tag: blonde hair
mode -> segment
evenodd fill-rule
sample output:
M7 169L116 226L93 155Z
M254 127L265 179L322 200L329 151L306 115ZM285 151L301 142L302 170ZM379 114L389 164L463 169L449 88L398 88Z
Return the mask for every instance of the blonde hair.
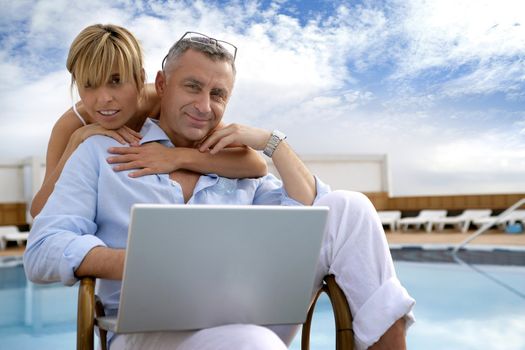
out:
M121 82L134 82L137 89L140 93L144 85L143 60L143 55L141 47L137 39L125 28L114 25L95 24L87 27L78 34L71 45L68 56L66 66L71 75L71 88L75 85L82 87L87 86L96 88L110 81L115 63L118 68Z

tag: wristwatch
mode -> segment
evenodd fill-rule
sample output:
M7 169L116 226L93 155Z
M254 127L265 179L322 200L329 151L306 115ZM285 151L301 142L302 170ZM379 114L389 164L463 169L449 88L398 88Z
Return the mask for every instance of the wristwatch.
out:
M265 155L271 158L275 150L282 140L286 139L286 135L278 130L274 130L271 135L269 139L263 152Z

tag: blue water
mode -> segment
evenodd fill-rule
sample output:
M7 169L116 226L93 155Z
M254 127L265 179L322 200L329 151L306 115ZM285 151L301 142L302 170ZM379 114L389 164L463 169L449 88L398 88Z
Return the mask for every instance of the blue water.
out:
M525 350L525 267L481 265L474 268L464 265L445 263L418 263L396 261L395 265L401 281L417 301L415 311L417 322L409 330L407 340L409 349L470 350L486 349ZM36 285L26 282L21 266L15 262L7 266L0 266L0 349L14 349L18 350L33 349L75 349L75 333L77 288L57 285ZM312 328L311 349L335 349L334 323L328 299L323 295L316 306ZM300 349L300 336L291 345L290 349Z

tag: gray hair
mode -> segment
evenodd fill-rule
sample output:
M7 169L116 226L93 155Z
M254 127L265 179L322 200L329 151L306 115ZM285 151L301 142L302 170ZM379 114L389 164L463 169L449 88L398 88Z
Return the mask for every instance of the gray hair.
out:
M163 60L162 64L162 68L165 72L167 66L169 66L184 54L187 50L191 49L200 52L204 54L213 61L223 61L228 63L232 66L232 70L235 78L236 71L234 56L219 43L215 40L204 37L194 37L192 38L184 38L176 42L170 49L168 53Z

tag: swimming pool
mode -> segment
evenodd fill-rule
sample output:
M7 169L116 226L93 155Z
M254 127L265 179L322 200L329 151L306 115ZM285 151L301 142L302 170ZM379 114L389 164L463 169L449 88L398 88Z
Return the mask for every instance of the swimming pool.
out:
M430 262L422 262L421 252L416 250L404 257L394 253L396 268L401 281L417 301L415 308L417 323L409 330L407 340L409 349L441 350L446 349L476 350L484 348L492 349L525 350L525 252L514 254L513 261L520 266L481 264L470 265L439 259L432 252ZM75 345L75 333L77 288L57 285L35 285L26 281L19 258L1 258L0 263L0 349L73 349ZM334 323L328 299L323 295L316 308L312 326L311 349L334 349ZM300 350L300 337L296 338L289 349ZM415 255L419 262L411 261ZM488 252L494 256L498 253Z

